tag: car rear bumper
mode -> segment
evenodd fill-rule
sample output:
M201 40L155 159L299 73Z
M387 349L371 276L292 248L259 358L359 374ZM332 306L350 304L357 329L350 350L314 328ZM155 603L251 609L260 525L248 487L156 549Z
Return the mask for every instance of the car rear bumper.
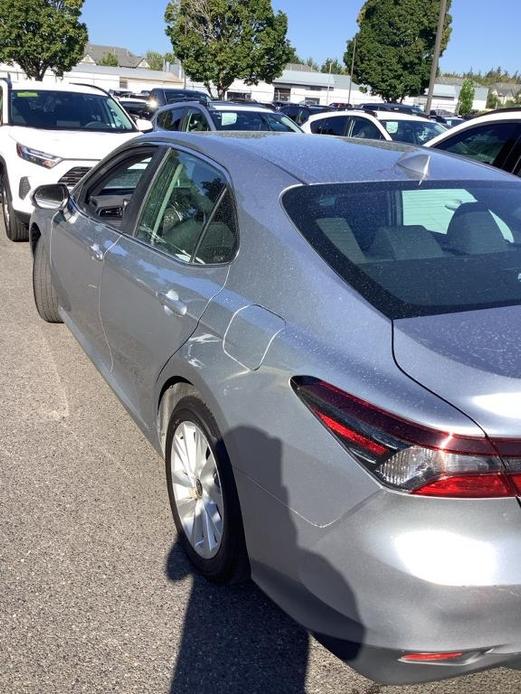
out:
M381 490L340 519L324 527L314 526L239 475L240 504L263 510L263 519L270 518L258 536L246 512L245 529L254 580L288 613L318 637L321 642L363 674L382 683L406 683L443 679L520 659L521 648L521 512L516 499L470 500L425 499ZM401 662L402 656L412 653L443 653L456 651L465 653L456 662L432 664Z

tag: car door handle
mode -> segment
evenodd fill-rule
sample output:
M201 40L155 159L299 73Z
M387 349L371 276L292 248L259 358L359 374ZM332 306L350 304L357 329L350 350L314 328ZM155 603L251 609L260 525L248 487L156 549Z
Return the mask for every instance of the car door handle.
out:
M103 251L99 245L99 244L95 243L90 246L91 256L91 258L98 261L103 261L104 257L104 255Z
M162 306L171 311L181 316L185 316L187 312L187 306L184 302L180 300L179 295L174 290L170 290L167 292L158 292L157 297Z

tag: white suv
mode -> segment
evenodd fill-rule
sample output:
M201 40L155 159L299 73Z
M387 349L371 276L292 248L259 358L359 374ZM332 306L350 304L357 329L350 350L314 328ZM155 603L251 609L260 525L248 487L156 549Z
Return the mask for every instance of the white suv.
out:
M28 222L33 209L31 198L32 191L40 185L60 182L72 188L90 168L116 147L139 133L138 127L120 105L102 89L90 86L63 84L47 84L31 81L13 83L0 79L0 162L2 207L7 237L14 241L28 240Z

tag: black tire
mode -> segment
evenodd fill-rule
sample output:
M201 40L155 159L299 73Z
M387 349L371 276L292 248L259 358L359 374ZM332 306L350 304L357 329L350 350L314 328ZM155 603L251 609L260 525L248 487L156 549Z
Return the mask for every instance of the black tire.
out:
M5 231L9 240L16 242L29 241L29 227L18 219L12 206L8 183L4 172L1 179L2 213Z
M58 310L58 298L52 282L48 253L45 244L40 238L34 250L33 265L33 290L34 298L37 310L41 318L45 321L51 323L62 323Z
M248 579L250 571L245 542L240 506L231 465L223 442L214 418L204 402L195 395L189 395L181 399L172 413L168 427L166 441L166 475L168 492L173 516L180 542L196 570L210 581L217 583L236 583ZM185 533L178 511L172 485L171 468L171 453L174 434L178 426L185 421L193 422L202 430L208 441L215 459L219 475L223 500L223 533L220 548L215 556L208 559L202 557L195 551Z

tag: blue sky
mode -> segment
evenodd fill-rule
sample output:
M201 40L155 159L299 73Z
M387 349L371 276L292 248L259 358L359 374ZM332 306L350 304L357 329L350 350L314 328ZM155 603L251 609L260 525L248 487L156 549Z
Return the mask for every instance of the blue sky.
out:
M441 61L441 69L459 71L471 68L486 70L490 67L499 65L512 71L521 68L521 62L518 44L519 29L521 25L521 0L497 0L493 3L482 0L452 0L453 26L452 39ZM319 62L328 56L342 58L346 42L356 31L356 17L364 0L273 0L273 6L286 12L289 20L289 37L300 55L304 57L312 56ZM149 0L145 2L130 2L126 0L85 0L83 17L87 24L91 42L127 47L140 55L150 48L165 51L171 48L164 31L163 15L167 0Z

